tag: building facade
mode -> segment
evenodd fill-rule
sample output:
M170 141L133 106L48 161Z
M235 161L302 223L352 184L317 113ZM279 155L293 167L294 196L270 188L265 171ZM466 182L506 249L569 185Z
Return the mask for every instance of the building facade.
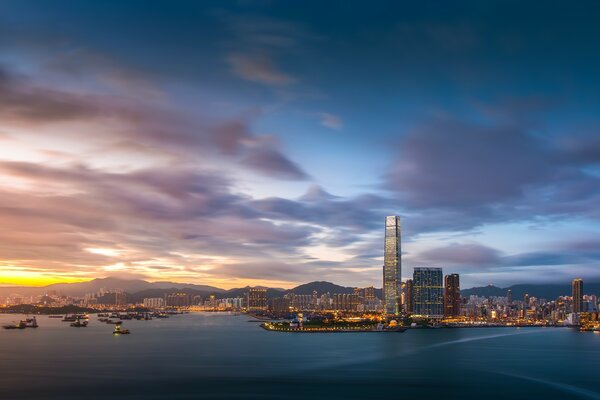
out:
M572 286L573 308L573 313L579 313L583 311L583 280L579 278L572 280Z
M415 315L431 318L443 318L444 312L444 292L442 270L441 268L435 268L415 267L413 275L413 299L414 297L413 311Z
M384 307L387 314L399 314L401 274L401 229L399 216L387 216L385 223L384 261L383 272L383 287Z
M447 317L456 317L460 316L461 299L460 290L459 274L451 274L444 277L444 315Z
M412 279L408 279L405 283L404 288L404 301L405 299L404 308L406 313L413 313L414 309L414 298L413 281Z
M248 294L248 310L255 311L262 311L267 309L267 289L261 288L250 288Z
M145 298L143 299L143 303L144 307L149 308L160 308L164 307L165 303L165 299L159 297L157 298Z

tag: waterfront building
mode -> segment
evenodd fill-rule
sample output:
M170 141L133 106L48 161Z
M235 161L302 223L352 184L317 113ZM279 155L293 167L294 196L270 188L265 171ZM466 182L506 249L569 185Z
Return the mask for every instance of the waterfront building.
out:
M438 268L415 267L413 275L413 282L414 302L413 306L415 315L431 318L442 318L444 314L444 295L442 269Z
M248 310L253 311L263 311L267 309L267 289L261 288L250 288L248 294Z
M405 312L410 313L414 312L414 296L413 281L412 279L408 279L405 283L404 290L405 291L404 296L405 303L404 304L405 308Z
M399 216L387 216L385 222L384 262L383 271L383 293L385 310L387 314L399 314L401 274L401 229Z
M460 292L459 274L451 274L444 277L444 315L447 317L456 317L460 316L461 299Z
M164 307L165 303L164 299L162 298L144 298L143 301L143 306L147 308L159 308Z
M583 280L579 278L572 280L572 286L573 308L573 312L578 313L582 312L583 308Z

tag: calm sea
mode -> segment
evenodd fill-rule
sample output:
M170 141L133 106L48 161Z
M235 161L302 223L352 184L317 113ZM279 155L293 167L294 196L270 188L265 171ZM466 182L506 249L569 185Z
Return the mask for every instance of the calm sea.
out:
M416 330L398 333L291 334L264 331L246 316L211 313L193 313L148 321L125 321L122 327L131 329L132 335L112 336L112 326L98 322L96 316L91 316L89 328L73 328L57 319L39 316L39 329L0 330L0 399L339 399L570 399L600 399L600 334L582 333L566 328L497 328ZM23 317L14 315L0 315L0 325Z

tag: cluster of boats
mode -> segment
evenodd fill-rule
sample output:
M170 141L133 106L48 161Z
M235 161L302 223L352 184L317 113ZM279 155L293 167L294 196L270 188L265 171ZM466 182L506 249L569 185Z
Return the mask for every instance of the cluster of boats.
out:
M32 318L28 318L24 320L19 321L19 323L15 323L3 325L4 330L5 329L20 329L33 328L37 328L38 326L35 316Z
M124 320L141 320L146 321L155 318L161 319L164 318L169 318L170 315L181 314L181 311L169 310L164 311L144 312L121 312L101 313L97 314L99 322L114 325L113 335L130 334L129 329L122 329L121 325ZM89 314L67 314L65 315L49 315L49 318L61 319L62 322L70 322L70 326L78 328L87 327L89 322ZM28 318L15 323L3 325L3 329L14 329L37 328L38 324L35 316L32 318Z

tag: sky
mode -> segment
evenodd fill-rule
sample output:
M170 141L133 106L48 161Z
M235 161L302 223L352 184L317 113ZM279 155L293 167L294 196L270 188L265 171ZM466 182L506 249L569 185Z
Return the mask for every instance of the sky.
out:
M110 276L207 284L227 288L257 285L287 288L318 279L349 286L382 286L384 216L402 216L402 276L409 279L415 266L443 267L445 273L461 273L461 287L571 281L574 277L600 282L600 23L599 2L475 1L471 2L333 1L56 1L1 0L0 25L0 285L41 285Z

